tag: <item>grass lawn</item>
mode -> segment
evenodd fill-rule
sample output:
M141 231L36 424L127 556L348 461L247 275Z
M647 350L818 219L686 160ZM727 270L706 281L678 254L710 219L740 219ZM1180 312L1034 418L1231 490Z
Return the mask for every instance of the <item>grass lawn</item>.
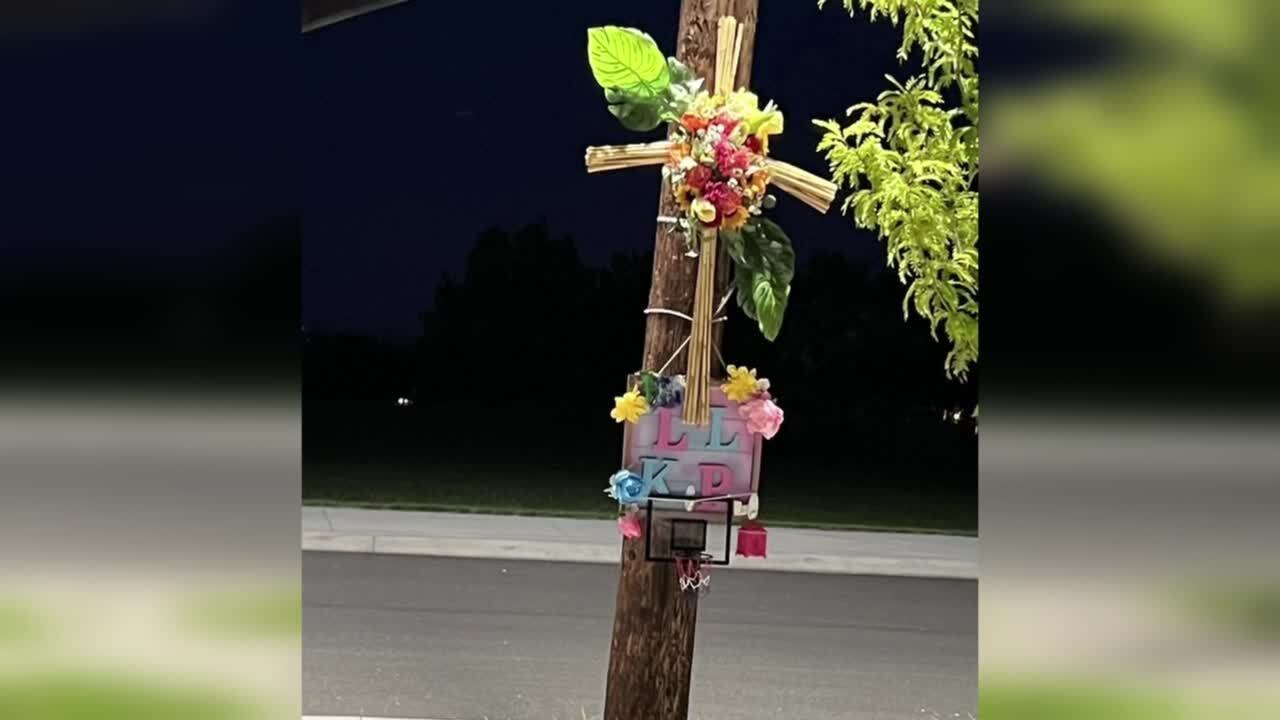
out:
M1273 643L1280 642L1280 585L1273 583L1257 582L1237 584L1212 582L1188 588L1181 592L1181 600L1189 617L1201 622L1206 622L1239 638Z
M1131 685L1113 680L1024 678L1016 676L983 677L979 696L979 716L984 720L1248 720L1280 717L1280 707L1273 698L1220 697L1193 693L1183 688L1140 686L1136 681Z
M301 587L285 586L279 589L246 593L240 592L214 594L197 599L186 608L185 619L191 627L218 637L277 638L295 641L301 638L302 613L301 608Z
M304 463L303 502L312 505L340 505L400 509L603 518L616 517L616 504L603 494L609 473L601 471L599 463L552 462L534 466L512 465L490 458L443 461L438 459L316 460L309 457ZM761 481L761 518L770 525L844 529L864 529L975 535L977 528L977 482L964 491L946 489L946 483L898 482L879 474L862 471L837 471L776 463L768 464Z
M28 646L40 639L48 629L46 620L35 608L5 600L0 600L0 650L17 646Z
M29 678L0 678L0 718L47 720L264 720L269 714L263 709L220 690L200 688L178 688L151 684L132 676L104 676L80 674L56 674Z

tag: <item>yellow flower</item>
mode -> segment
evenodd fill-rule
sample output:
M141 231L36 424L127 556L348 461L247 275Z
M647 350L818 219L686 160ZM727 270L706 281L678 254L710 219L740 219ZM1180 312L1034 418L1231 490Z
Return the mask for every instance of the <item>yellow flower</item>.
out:
M715 205L705 199L699 198L693 201L691 206L694 213L697 218L704 223L711 223L715 220L717 211Z
M761 111L757 111L748 116L746 123L748 131L752 134L762 138L770 135L781 134L784 130L784 116L771 102Z
M689 108L689 112L707 118L713 118L717 113L719 108L724 102L724 98L718 95L713 96L705 91L701 91L692 101Z
M697 199L698 195L697 191L683 183L678 185L675 191L675 196L678 203L683 210L688 210L693 202Z
M749 213L746 208L741 206L732 214L726 215L722 222L721 227L726 230L737 230L743 227L746 223L749 217Z
M649 405L645 398L636 390L632 390L619 397L615 397L615 407L609 415L619 423L624 421L634 423L642 416L649 412Z
M755 375L755 370L736 367L731 365L727 367L730 381L722 385L721 389L729 399L735 402L743 402L751 398L757 391L758 381Z
M738 91L731 94L727 99L726 104L729 111L740 117L748 118L760 112L757 95L749 91Z

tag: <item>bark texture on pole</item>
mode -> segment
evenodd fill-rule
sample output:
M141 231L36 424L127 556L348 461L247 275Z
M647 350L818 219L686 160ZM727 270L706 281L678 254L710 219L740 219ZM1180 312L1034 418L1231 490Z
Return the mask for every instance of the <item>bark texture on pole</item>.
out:
M603 720L687 720L697 613L698 594L681 592L672 564L646 562L643 538L623 540ZM682 0L676 56L711 85L714 65L719 17L733 15L743 26L743 44L737 75L737 86L749 87L759 0ZM672 309L692 315L698 260L686 257L685 239L678 233L668 232L669 226L659 224L656 237L649 307ZM691 330L686 320L659 314L648 315L642 369L656 371L670 359ZM681 214L664 180L660 195L659 216L675 217ZM718 303L728 285L730 262L723 254L717 258ZM666 374L684 373L687 353L682 351L666 370ZM717 324L713 336L718 345L723 329L723 324Z

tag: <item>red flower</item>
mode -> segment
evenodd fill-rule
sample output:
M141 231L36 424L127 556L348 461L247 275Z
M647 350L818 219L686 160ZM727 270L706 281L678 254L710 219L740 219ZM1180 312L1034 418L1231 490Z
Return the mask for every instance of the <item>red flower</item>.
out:
M709 126L710 121L696 114L691 113L687 113L681 117L680 124L690 132L694 133Z
M739 191L722 182L713 182L704 190L704 199L715 205L718 211L718 216L722 218L729 215L733 215L741 206L742 195Z
M754 135L750 135L745 142L745 147L753 153L759 154L763 148L760 139Z
M739 121L732 118L723 114L713 119L712 124L722 125L723 133L726 137L732 134L735 129L739 125Z
M685 179L685 183L690 187L701 191L711 179L712 173L711 169L703 165L698 165L688 172Z

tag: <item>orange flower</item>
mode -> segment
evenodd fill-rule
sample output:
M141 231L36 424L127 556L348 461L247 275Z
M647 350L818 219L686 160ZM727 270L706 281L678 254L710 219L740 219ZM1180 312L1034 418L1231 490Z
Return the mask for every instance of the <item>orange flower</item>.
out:
M762 195L766 191L769 180L768 174L765 170L760 170L753 174L749 180L749 185L756 195Z
M691 148L690 144L673 143L669 152L670 165L678 165L682 159L690 154Z
M680 123L690 132L694 133L709 126L710 120L694 113L687 113L681 117Z
M675 190L675 196L677 201L681 208L687 211L690 207L693 201L699 197L698 191L682 183L677 186Z
M746 208L740 206L732 214L724 215L721 227L727 230L737 230L743 227L749 218L749 213Z

